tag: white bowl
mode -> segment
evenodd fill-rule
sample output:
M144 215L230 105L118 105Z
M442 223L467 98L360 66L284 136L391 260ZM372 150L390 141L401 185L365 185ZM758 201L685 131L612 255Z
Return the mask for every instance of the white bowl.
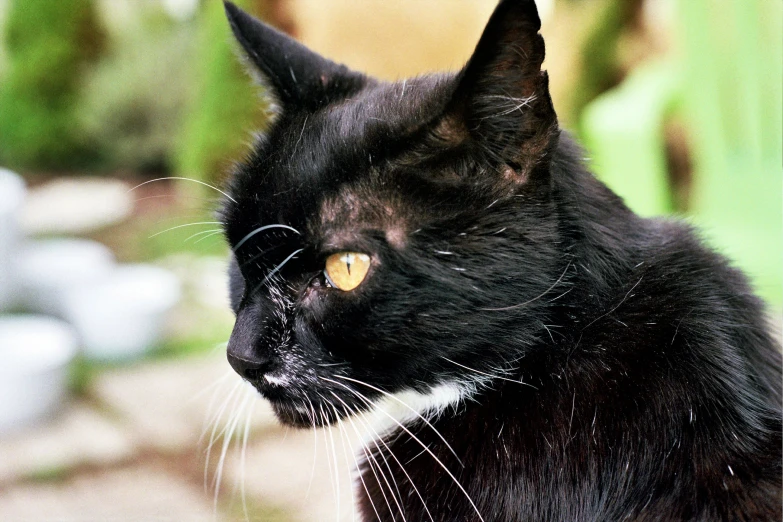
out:
M160 338L164 317L180 298L180 282L170 271L149 265L134 265L119 265L99 281L71 289L65 297L65 313L67 318L76 328L81 338L84 352L88 357L105 360L118 360L138 357L149 351Z
M114 267L114 257L110 250L101 243L84 239L52 239L29 242L23 246L19 258L19 271L21 286L21 302L31 311L64 318L63 300L70 289L89 285L104 278Z
M11 431L28 425L47 417L56 411L67 394L68 366L77 353L77 343L75 333L67 324L53 318L29 315L0 316L0 433Z
M15 255L18 249L18 243L20 235L20 227L19 223L21 210L26 194L25 184L20 176L9 170L0 168L0 310L6 309L14 304L17 284L16 277Z

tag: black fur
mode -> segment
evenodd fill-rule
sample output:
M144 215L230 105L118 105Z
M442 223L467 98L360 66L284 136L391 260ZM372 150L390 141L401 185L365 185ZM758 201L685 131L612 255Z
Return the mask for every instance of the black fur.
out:
M270 401L283 422L297 426L325 424L368 407L368 402L405 389L426 392L439 383L457 383L470 392L469 397L426 423L419 420L385 434L381 443L367 447L385 467L364 460L359 495L363 519L434 521L772 520L781 518L781 356L766 330L762 306L742 274L702 244L690 228L672 220L639 218L583 167L580 151L558 126L540 65L545 53L533 0L505 0L499 5L467 66L457 75L433 75L387 84L337 66L227 3L232 29L280 106L274 122L234 174L223 212L227 238L233 249L231 288L237 322L228 347L230 363ZM343 250L365 252L373 258L368 278L348 293L330 287L322 275L326 256ZM397 482L399 493L380 478L380 471Z

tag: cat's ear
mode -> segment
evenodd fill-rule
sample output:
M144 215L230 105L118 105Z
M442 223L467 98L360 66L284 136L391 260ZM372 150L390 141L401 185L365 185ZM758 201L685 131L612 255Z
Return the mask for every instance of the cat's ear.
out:
M541 24L534 0L503 0L493 13L470 60L458 76L454 95L448 107L444 124L451 127L452 136L461 134L476 142L492 161L511 166L520 179L526 179L536 167L545 161L558 135L557 118L549 95L547 74L540 69L545 56L544 40L539 33Z
M269 88L283 110L290 107L315 110L357 91L366 81L366 77L319 55L290 37L253 17L226 0L224 4L227 17L234 35L254 67L261 76L261 81Z

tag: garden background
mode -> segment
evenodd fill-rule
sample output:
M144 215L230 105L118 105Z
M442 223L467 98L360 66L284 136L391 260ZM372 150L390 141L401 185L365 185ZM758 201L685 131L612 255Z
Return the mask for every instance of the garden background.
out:
M116 263L153 265L176 277L179 300L167 314L159 336L134 357L111 360L81 355L69 366L68 398L41 422L0 433L0 520L352 520L349 471L353 463L339 429L301 432L279 428L265 405L239 387L222 354L232 325L223 276L227 251L215 219L220 189L233 162L247 151L254 130L264 126L267 113L262 89L251 82L241 66L219 0L0 0L0 166L16 172L27 186L24 201L15 216L21 238L7 256L20 265L27 245L59 238L87 239L107 246ZM706 238L749 273L756 289L769 302L772 328L779 334L783 289L783 41L783 2L772 0L539 0L553 100L562 125L585 143L587 159L594 171L642 215L676 215L701 227ZM456 70L467 60L495 4L494 0L243 0L236 3L334 60L385 79L398 79L435 70ZM0 307L0 318L41 311L18 293Z

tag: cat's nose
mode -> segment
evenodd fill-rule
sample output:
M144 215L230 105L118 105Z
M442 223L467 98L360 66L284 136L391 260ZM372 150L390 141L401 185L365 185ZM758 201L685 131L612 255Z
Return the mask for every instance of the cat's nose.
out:
M228 361L232 368L241 376L251 381L256 380L269 371L270 367L270 360L261 357L241 355L235 354L228 350L227 355Z
M232 368L242 377L251 381L257 380L272 369L272 360L264 351L259 349L258 319L253 310L244 309L239 311L236 322L227 346L227 359Z

